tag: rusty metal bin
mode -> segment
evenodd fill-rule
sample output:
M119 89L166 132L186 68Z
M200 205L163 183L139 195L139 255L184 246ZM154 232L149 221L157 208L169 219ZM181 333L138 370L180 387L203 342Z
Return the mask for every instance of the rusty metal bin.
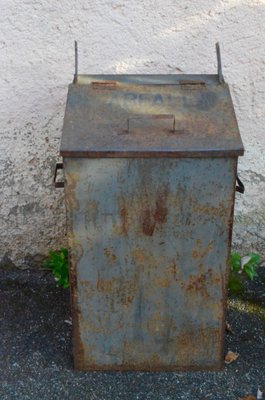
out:
M76 75L74 83L69 86L61 146L63 162L70 257L70 270L73 325L73 351L75 368L86 370L147 370L218 369L222 367L226 301L227 261L230 250L238 156L244 154L228 86L219 71L218 75L96 75L90 76Z

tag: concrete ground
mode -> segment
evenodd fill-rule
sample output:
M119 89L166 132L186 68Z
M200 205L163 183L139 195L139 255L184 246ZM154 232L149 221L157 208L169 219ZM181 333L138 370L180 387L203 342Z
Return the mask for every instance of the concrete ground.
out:
M49 400L63 399L80 400L86 399L97 400L147 400L151 399L172 400L184 399L195 400L232 400L251 394L256 396L258 386L262 391L265 385L265 269L263 266L260 279L248 285L245 300L234 299L229 302L228 320L235 334L226 333L225 349L239 353L239 358L229 365L225 365L223 372L203 372L183 373L167 372L157 373L123 372L78 372L73 370L71 351L71 327L68 322L70 315L68 290L57 288L51 275L44 271L34 270L0 269L0 400Z

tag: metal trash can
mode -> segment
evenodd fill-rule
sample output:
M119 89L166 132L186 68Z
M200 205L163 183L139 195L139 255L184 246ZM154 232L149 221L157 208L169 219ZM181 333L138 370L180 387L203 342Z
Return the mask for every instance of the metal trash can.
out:
M69 86L60 153L63 157L64 181L70 256L70 272L73 327L73 351L75 368L85 370L143 370L220 369L223 363L223 340L225 323L227 264L230 249L237 170L237 158L244 153L228 86L223 80L219 60L218 75L75 75L74 83Z

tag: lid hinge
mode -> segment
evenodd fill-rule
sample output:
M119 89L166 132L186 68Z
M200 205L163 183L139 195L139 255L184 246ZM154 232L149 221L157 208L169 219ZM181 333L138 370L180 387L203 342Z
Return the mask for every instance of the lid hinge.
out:
M92 84L93 89L115 89L117 85L117 82L115 81L94 81L90 84Z
M206 82L197 80L180 80L179 83L180 88L186 90L184 89L195 90L201 89L206 87Z

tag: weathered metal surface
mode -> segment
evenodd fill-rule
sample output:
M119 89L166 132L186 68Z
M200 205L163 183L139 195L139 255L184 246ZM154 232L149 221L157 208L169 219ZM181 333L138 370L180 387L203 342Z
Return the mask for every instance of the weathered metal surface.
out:
M243 154L243 148L231 99L228 86L224 83L220 84L218 76L206 75L136 76L110 75L94 75L90 76L78 76L78 84L70 84L68 95L61 147L61 155L75 157L182 157L237 156ZM174 129L165 129L165 124L154 123L149 115L172 115L174 119ZM142 115L142 123L138 125L138 129L128 131L128 120L132 120L136 116Z
M71 285L72 296L74 361L77 369L133 370L219 369L222 365L227 263L230 246L237 158L190 158L176 159L138 158L104 159L64 158L65 191L71 264Z

